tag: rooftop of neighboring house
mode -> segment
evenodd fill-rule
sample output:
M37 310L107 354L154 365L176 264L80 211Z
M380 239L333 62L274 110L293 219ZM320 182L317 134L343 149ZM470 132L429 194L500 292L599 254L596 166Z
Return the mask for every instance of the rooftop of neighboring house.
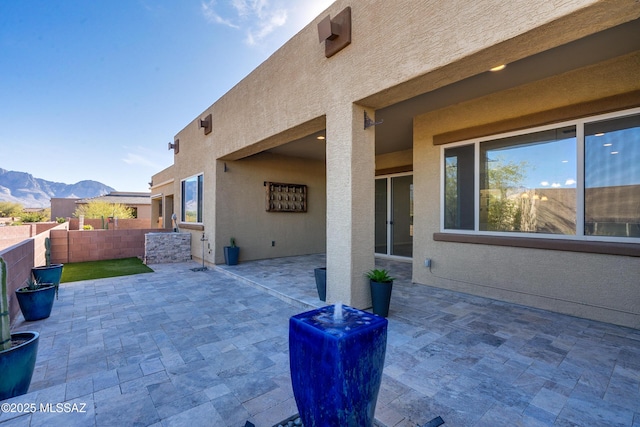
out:
M105 195L91 198L80 199L76 201L76 204L84 204L93 201L103 201L111 203L117 203L129 205L151 205L150 192L111 192Z

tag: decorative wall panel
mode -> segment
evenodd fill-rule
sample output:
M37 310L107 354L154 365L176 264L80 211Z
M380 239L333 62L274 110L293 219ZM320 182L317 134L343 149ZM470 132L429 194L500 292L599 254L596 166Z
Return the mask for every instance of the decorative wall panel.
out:
M265 182L266 194L266 211L271 212L307 212L307 186L299 184L278 183L272 182Z

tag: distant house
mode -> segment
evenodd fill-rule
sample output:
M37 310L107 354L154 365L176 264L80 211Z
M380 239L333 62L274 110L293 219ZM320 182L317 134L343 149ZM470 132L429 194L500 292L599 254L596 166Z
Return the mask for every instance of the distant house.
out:
M72 217L75 211L76 207L76 201L81 200L78 198L51 198L51 219L52 221L58 218L68 218Z
M81 199L79 198L51 198L51 213L52 221L59 217L66 218L73 217L74 213L79 206L83 204L87 204L92 201L104 201L110 203L116 203L124 205L133 210L134 218L143 219L151 219L151 193L141 192L118 192L114 191L102 196Z

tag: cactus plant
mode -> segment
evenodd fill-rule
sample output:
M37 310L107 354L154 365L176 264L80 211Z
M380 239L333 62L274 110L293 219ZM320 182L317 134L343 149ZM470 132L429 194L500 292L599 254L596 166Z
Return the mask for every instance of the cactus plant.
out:
M45 254L46 266L41 266L32 268L32 274L35 280L40 283L51 283L55 285L56 291L56 300L58 295L58 287L61 279L63 264L51 264L51 239L47 236L44 240Z
M36 290L41 288L42 284L37 279L29 278L26 282L26 288L29 290Z
M0 307L0 351L6 350L11 348L11 339L10 326L9 309L7 292L7 281L6 262L0 256L1 280Z
M49 267L51 266L51 242L49 237L46 237L44 241L45 251L46 266Z

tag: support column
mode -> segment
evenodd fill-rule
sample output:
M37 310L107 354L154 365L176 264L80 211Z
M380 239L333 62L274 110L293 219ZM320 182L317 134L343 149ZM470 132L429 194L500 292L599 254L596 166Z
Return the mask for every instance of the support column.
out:
M335 106L327 115L326 170L327 190L327 300L330 304L339 301L360 309L371 307L371 299L368 279L363 275L375 265L374 252L375 140L374 128L364 129L364 108L353 104ZM369 116L374 117L373 110L366 110Z

